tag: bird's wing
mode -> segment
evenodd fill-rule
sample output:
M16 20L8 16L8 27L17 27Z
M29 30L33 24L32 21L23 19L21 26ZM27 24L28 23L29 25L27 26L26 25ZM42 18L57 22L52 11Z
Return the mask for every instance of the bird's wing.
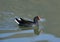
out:
M21 18L20 18L22 22L28 24L33 23L33 21L25 20Z

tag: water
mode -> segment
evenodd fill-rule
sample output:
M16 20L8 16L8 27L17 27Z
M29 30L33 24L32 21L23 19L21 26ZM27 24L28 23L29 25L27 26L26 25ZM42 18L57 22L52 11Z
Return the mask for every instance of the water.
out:
M0 35L0 41L3 42L14 41L14 42L18 40L19 41L23 41L23 40L27 42L31 42L34 40L32 39L36 40L33 42L60 42L60 1L58 0L24 0L26 1L22 0L7 0L9 1L5 0L6 1L0 0L0 7L1 5L0 10L0 33L1 37ZM33 30L29 30L25 32L20 30L17 29L19 29L18 25L14 22L14 18L16 17L20 17L25 18L33 19L33 17L38 16L36 15L43 17L41 18L45 18L46 19L45 23L42 19L41 21L43 21L41 23L43 24L39 27L44 27L44 31L45 30L43 34L41 34L38 36L34 35L34 34ZM32 38L33 36L33 39Z
M48 41L48 42L60 42L60 38L58 38L51 34L42 33L40 35L34 35L34 31L33 30L24 30L25 31L13 32L13 33L3 33L3 34L0 34L0 38L2 38L2 40L1 41L3 41L3 42L8 42L9 41L9 42L13 42L14 41L14 42L17 42L17 41L20 42L21 41L21 42L38 42L39 41L40 42L40 41ZM20 36L18 37L19 34ZM30 35L29 34L30 34ZM32 34L32 35L31 35ZM17 36L17 37L16 37ZM3 40L4 39L4 40Z

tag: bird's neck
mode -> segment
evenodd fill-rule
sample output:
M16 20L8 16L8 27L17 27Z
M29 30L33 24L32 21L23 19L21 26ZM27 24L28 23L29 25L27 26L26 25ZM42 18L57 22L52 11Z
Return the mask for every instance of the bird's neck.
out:
M34 21L33 19L34 23L36 23L37 25L38 21L39 20L34 19Z

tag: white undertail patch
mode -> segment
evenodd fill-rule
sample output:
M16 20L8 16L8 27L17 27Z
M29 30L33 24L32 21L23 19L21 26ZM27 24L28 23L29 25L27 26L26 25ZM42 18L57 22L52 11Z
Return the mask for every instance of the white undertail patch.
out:
M22 19L18 18L19 21L22 21L20 20Z
M21 24L16 20L15 18L15 21L17 24Z

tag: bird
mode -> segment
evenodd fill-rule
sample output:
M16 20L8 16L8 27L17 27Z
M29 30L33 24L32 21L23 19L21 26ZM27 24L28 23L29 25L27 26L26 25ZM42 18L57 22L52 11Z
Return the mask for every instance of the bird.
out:
M39 33L45 31L42 29L38 29L40 28L39 25L40 27L39 22L41 18L40 16L35 16L33 19L33 21L26 20L20 17L21 18L15 18L15 22L20 26L24 26L25 27L20 29L24 30L33 29L35 34L37 35L41 34ZM26 27L33 27L31 28L24 28Z
M17 19L19 18L15 18L15 22L20 26L29 27L33 27L39 25L40 16L35 16L33 19L33 21L26 20L22 18Z

